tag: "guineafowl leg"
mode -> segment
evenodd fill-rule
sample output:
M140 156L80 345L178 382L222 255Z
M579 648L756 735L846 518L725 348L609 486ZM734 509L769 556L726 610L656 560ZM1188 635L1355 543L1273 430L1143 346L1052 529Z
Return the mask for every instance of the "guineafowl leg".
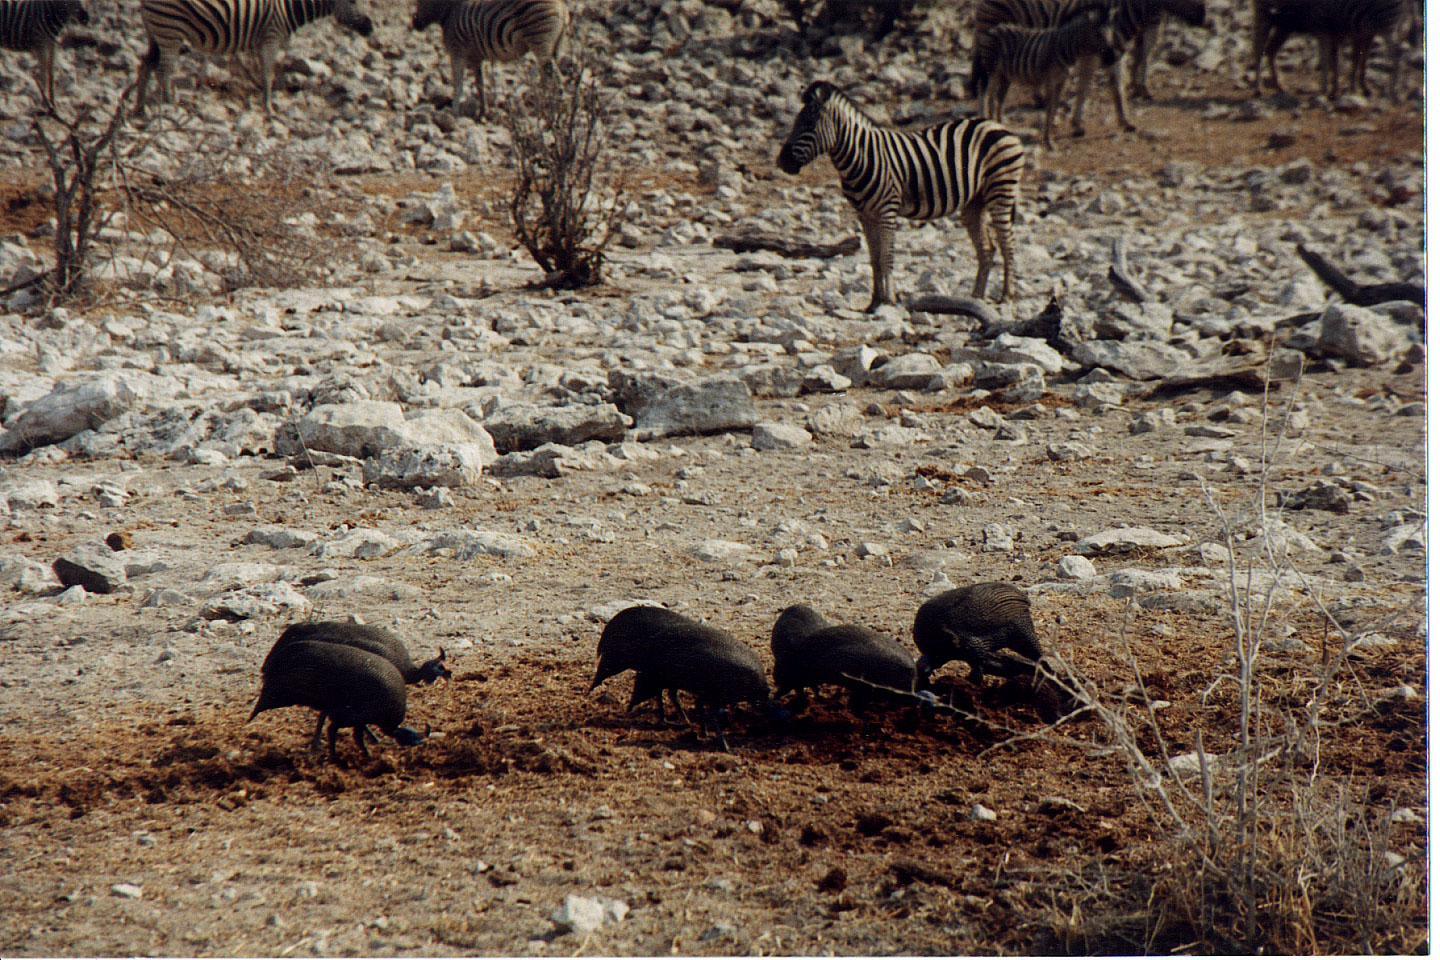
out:
M328 737L329 752L332 763L338 764L338 755L336 743L339 729L335 720L331 717L327 733Z
M360 751L365 757L369 756L368 748L365 742L365 736L369 732L365 725L361 724L356 724L353 729L353 737Z
M325 714L322 712L318 714L315 728L309 748L312 753L320 749L322 741L322 733L326 718Z
M730 750L723 728L723 708L711 706L704 706L705 718L702 722L702 735L706 733L708 728L712 728L719 741L722 751L729 754Z
M671 687L668 691L672 703L681 720L684 724L689 725L691 721L687 713L683 707L678 697L678 690ZM663 705L663 696L661 699Z

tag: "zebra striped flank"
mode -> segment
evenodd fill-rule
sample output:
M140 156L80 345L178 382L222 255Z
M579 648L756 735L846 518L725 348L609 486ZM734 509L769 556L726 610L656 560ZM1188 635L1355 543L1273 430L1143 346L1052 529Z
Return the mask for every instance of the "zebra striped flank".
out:
M474 72L477 98L477 115L483 117L486 107L484 88L484 65L488 62L510 63L532 52L541 63L552 64L569 23L570 14L564 0L418 0L411 28L421 31L438 22L442 27L442 44L451 61L454 89L453 104L457 111L463 98L464 78L467 71Z
M893 237L901 218L924 222L959 211L976 251L978 264L973 296L984 297L995 245L999 247L1003 263L1003 299L1013 299L1013 225L1026 151L1018 138L998 124L977 118L951 121L913 132L897 130L877 123L831 83L816 80L803 94L803 104L776 161L782 171L794 175L823 153L830 157L840 178L841 190L860 220L872 266L873 292L868 311L895 300L891 280Z
M358 11L354 0L141 0L141 16L151 43L138 71L136 113L144 113L150 73L157 73L162 99L168 100L170 63L181 48L187 47L204 53L234 55L254 51L259 52L265 111L271 113L274 68L280 50L294 31L312 21L333 15L339 22L366 37L374 30L371 19Z

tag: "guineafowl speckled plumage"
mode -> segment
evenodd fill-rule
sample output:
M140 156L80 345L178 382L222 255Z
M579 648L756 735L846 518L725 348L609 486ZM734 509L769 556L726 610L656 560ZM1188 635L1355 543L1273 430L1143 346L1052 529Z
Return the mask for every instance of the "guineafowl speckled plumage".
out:
M1029 660L1038 662L1043 654L1032 622L1028 598L1018 587L1004 582L986 582L948 591L929 600L920 607L914 622L914 640L922 655L917 664L921 676L925 677L949 661L959 659L971 666L971 680L981 684L986 674L1009 678L1031 668L1000 652L1007 649Z
M702 711L702 733L714 728L724 749L729 748L719 724L721 709L737 703L754 702L766 705L773 715L784 714L773 700L761 661L751 649L724 631L657 607L637 606L622 611L607 624L598 649L600 661L593 686L611 675L633 667L637 672L631 707L669 691L678 709L674 690L690 691Z
M338 644L368 651L386 659L396 667L406 684L425 684L451 677L453 673L444 662L446 652L440 647L437 657L416 666L404 642L392 633L380 627L346 621L309 621L289 625L273 645L261 667L262 677L266 674L278 652L297 642L316 642ZM310 747L318 749L325 718L323 712L318 718Z
M656 677L647 676L646 670L663 652L666 647L713 629L665 608L651 605L636 605L620 611L605 625L597 648L598 662L596 672L589 689L593 690L609 677L633 669L636 673L628 710L633 711L640 705L653 699L656 703L662 722L667 720L663 694L667 693L681 718L688 724L690 720L679 701L676 689L656 685Z
M272 652L262 672L262 690L248 722L263 711L290 706L307 706L321 711L322 718L330 721L328 733L330 757L336 761L336 737L340 729L353 728L356 745L368 756L364 736L374 736L367 727L374 725L404 745L416 745L426 738L417 731L403 726L406 710L406 686L398 669L388 660L369 651L341 644L298 640Z
M309 641L341 644L369 651L387 659L399 670L406 684L429 683L452 676L452 671L447 667L443 648L439 648L439 655L416 666L404 642L391 632L376 626L345 621L308 621L288 626L273 646L262 668L262 673L276 652L291 643Z
M772 630L772 651L774 655L777 694L829 684L844 686L852 692L852 706L861 707L874 695L885 695L885 689L913 693L916 679L915 660L899 643L863 626L831 624L808 606L796 605L783 610Z

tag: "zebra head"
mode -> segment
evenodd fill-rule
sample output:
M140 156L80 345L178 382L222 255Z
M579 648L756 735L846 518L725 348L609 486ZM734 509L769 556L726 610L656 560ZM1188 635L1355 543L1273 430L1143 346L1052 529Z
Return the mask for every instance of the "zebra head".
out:
M334 16L337 21L364 37L370 36L373 31L373 23L368 16L359 11L354 0L335 0L334 11Z
M1205 25L1206 14L1204 0L1165 0L1160 5L1165 11L1178 17L1190 26L1201 27Z
M412 30L423 30L432 24L443 23L450 12L457 5L456 0L417 0L415 12L412 21Z
M822 152L827 152L833 139L833 125L829 120L827 107L833 98L843 96L834 85L826 81L815 81L802 93L802 107L795 119L790 133L777 158L777 165L788 174L796 174Z

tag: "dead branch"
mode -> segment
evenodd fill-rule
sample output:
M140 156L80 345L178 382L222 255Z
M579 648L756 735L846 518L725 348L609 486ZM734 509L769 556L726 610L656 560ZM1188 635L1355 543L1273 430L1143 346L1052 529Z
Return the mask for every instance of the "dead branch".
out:
M1390 283L1361 285L1352 280L1336 266L1320 254L1310 250L1303 244L1297 244L1297 252L1301 258L1323 283L1337 293L1346 303L1366 307L1393 301L1407 301L1415 303L1423 307L1425 303L1425 287L1410 283Z
M1108 279L1120 295L1136 303L1145 303L1153 299L1150 295L1130 274L1123 234L1115 237L1112 249L1112 262L1109 268Z
M859 250L860 242L859 237L851 237L834 244L815 244L788 240L756 233L724 235L716 238L712 242L714 246L740 253L745 253L763 250L775 252L787 258L797 259L801 258L824 259L853 254Z
M1000 325L1002 320L998 312L988 304L975 298L940 295L925 295L910 300L907 305L911 313L925 313L968 316L980 320L988 331Z

